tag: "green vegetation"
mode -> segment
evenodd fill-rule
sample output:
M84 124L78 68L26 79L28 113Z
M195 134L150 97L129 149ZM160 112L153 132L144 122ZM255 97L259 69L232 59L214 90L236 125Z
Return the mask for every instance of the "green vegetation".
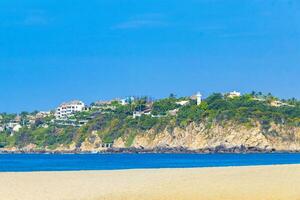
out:
M122 137L126 139L126 146L129 147L132 143L137 134L151 130L155 133L157 133L167 128L171 129L175 127L179 127L184 128L191 123L204 123L209 124L213 122L221 123L225 123L229 121L250 127L259 122L266 131L272 123L296 127L300 126L300 102L295 99L285 100L279 100L270 94L266 95L254 92L237 97L231 97L217 93L210 95L198 106L195 100L187 98L176 98L174 94L167 98L156 101L152 103L146 97L137 99L126 105L122 105L118 102L114 101L109 105L109 109L101 110L93 109L76 114L69 120L84 120L89 121L84 125L80 126L64 125L53 123L53 116L48 116L44 118L36 120L34 124L25 126L17 132L13 133L6 130L0 133L0 147L10 146L23 147L29 144L34 144L39 148L55 148L61 145L69 145L74 143L78 148L84 140L95 133L106 143L111 143L117 138ZM1 124L7 123L14 119L16 115L3 113L1 119ZM142 112L146 110L151 111L138 117L133 117L134 111ZM29 113L21 113L20 116L25 123L29 120L26 117ZM189 100L188 105L180 105L178 102L184 100ZM176 114L171 115L170 112L176 110Z
M135 138L137 133L133 131L129 133L127 138L126 141L125 145L126 147L130 147L132 144Z
M155 102L154 101L152 113L155 115L166 115L168 111L173 110L180 107L181 106L175 103L178 101L175 97L169 97L171 98L162 99Z

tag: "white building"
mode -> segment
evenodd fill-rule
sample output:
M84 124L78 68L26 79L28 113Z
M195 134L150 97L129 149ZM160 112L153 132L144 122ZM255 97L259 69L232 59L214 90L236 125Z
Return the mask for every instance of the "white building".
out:
M190 102L189 100L184 100L176 102L177 105L184 106L188 105Z
M13 132L18 132L22 127L19 123L15 122L11 122L7 124L7 128Z
M199 91L196 95L197 105L200 105L202 101L202 96L200 92Z
M125 98L120 100L121 105L126 105L131 103L136 99L133 97L127 97Z
M13 132L17 132L23 127L19 124L17 124L13 127L12 131L13 129Z
M38 112L35 116L35 118L44 118L51 115L51 112L49 111L42 111Z
M83 111L85 109L85 105L82 101L78 101L77 100L73 101L61 104L56 110L55 115L56 119L65 119L73 115L74 113Z
M228 97L231 98L240 97L241 95L241 93L236 91L235 91L228 93Z
M274 107L280 107L285 106L294 107L294 106L284 102L277 100L275 100L271 102L270 105Z
M180 109L176 109L168 111L169 115L174 116L176 116L179 110Z
M200 92L197 92L196 94L190 97L190 99L195 100L196 100L198 106L199 105L200 105L202 101L202 96Z
M141 117L143 115L151 115L151 109L147 109L143 111L134 111L133 113L133 117L134 119L138 117Z

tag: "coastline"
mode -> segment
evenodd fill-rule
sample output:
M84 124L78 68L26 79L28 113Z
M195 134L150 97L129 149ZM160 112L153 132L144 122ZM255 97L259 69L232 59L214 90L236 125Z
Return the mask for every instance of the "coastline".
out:
M102 199L113 200L161 200L165 199L184 200L236 200L240 199L249 200L282 200L299 199L300 193L299 189L300 185L300 165L273 165L271 166L224 167L210 168L201 168L157 169L98 171L38 172L10 172L0 173L1 182L0 187L1 198L8 200L38 200L42 199L55 200L98 200Z
M215 147L202 149L197 149L193 150L185 148L159 148L161 147L151 149L139 148L109 148L99 151L83 151L79 149L77 150L57 150L35 149L17 149L13 150L5 149L0 149L0 154L119 154L126 153L130 154L147 153L159 153L159 154L163 153L194 154L203 154L226 153L233 153L237 154L254 153L300 153L300 150L284 150L268 149L264 149L256 147L250 147L238 146L230 148L227 148L223 146L219 146Z

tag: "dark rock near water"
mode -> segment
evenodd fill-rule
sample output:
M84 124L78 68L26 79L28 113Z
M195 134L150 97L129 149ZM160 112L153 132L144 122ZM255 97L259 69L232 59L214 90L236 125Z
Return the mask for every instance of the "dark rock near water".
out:
M14 151L0 150L1 155L2 154L22 154L26 153L37 154L79 154L100 153L109 153L107 154L114 153L198 153L202 154L223 153L274 153L297 153L300 151L278 151L275 149L263 149L256 147L251 147L239 146L228 148L224 146L221 145L213 148L209 148L194 150L190 150L186 148L182 147L171 148L161 147L157 147L152 149L138 148L108 148L107 150L98 152L80 151L79 149L72 151L57 151L35 150L31 150L29 151L21 150Z

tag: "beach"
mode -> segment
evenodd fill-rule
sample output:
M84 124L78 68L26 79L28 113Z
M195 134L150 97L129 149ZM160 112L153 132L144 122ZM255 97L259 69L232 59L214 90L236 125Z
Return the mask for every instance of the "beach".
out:
M81 171L59 172L34 172L0 173L0 199L11 200L104 200L170 200L242 200L295 200L300 199L300 165L279 165L275 166L228 167L212 168L169 169L116 170L106 171Z

